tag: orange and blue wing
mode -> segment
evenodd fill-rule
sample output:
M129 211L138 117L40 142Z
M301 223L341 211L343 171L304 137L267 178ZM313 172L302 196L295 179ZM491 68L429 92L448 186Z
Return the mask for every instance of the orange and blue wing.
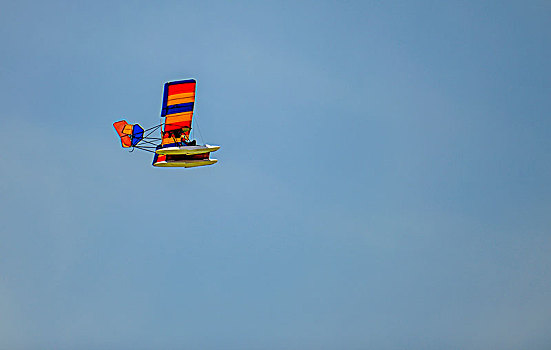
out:
M196 80L192 79L177 81L165 83L161 113L161 117L165 117L165 125L163 135L163 140L165 137L165 133L172 130L182 129L183 132L187 137L191 128L195 98Z
M137 124L131 125L133 124L128 124L125 120L121 120L114 123L113 125L115 129L119 135L121 139L121 143L122 147L126 148L135 146L143 139L144 129Z

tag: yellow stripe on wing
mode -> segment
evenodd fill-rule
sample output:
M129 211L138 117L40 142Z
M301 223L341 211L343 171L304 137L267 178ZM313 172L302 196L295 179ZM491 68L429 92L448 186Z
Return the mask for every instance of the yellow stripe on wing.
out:
M192 92L191 93L187 93L173 94L168 96L167 101L167 106L169 106L186 103L194 102L195 98L195 94L196 93Z
M165 125L168 124L173 124L183 122L191 122L193 114L193 112L181 112L183 113L178 113L167 115L165 121Z

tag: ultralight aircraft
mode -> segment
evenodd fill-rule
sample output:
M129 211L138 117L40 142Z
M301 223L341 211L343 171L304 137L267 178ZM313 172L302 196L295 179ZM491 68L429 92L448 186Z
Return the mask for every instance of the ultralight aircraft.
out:
M195 99L196 81L191 79L165 83L161 113L161 117L165 120L160 124L145 130L139 124L128 124L125 120L117 121L113 125L121 140L122 147L142 150L154 153L152 166L163 167L183 167L188 168L209 165L216 163L217 159L210 159L210 153L218 150L221 146L211 145L197 145L195 140L191 141L190 137ZM160 128L161 137L150 136Z

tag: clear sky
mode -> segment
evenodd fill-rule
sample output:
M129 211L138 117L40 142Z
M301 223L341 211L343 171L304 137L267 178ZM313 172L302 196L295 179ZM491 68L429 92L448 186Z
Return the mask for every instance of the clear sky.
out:
M504 349L551 349L551 5L550 1L97 1L1 1L0 17L0 349ZM111 123L122 118L146 127L158 124L164 82L187 78L197 79L196 118L204 142L221 145L217 165L194 169L159 169L151 166L151 154L123 150Z

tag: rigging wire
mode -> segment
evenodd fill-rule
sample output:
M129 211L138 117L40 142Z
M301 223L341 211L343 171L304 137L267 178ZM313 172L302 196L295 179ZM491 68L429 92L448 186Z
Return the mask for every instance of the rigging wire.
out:
M202 141L199 143L204 143L204 139L203 139L201 131L198 123L198 119L196 115L195 117L195 125L196 125L199 132L200 140Z
M134 151L134 147L135 148L145 151L152 153L155 153L155 151L153 151L150 149L143 147L138 146L134 146L133 148L132 146L132 150L128 152L132 152Z

